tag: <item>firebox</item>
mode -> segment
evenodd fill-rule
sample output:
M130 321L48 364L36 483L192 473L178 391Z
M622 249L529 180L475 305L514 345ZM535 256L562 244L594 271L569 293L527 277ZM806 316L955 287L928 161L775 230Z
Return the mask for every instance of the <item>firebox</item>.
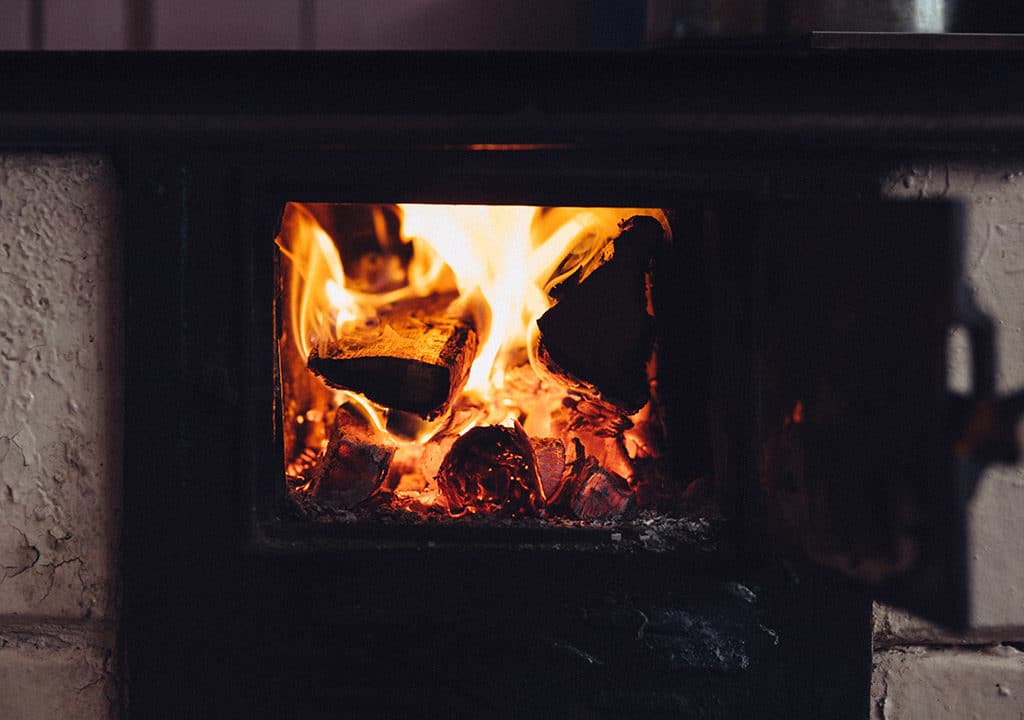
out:
M682 503L686 485L671 486L662 456L665 439L655 370L653 292L648 292L653 260L670 240L669 219L662 210L510 206L287 204L277 242L281 252L279 376L286 476L294 502L301 507L420 519L542 518L547 524L566 518L599 523L618 520L641 506L653 512Z
M984 465L1016 455L1012 426L1024 402L995 394L992 327L961 281L962 210L956 200L896 202L883 198L879 180L901 162L1020 146L1019 62L1003 53L822 49L793 40L771 45L694 47L663 54L280 54L22 57L5 59L5 144L101 147L114 156L123 185L126 268L126 439L122 658L129 716L445 717L864 717L868 711L871 599L885 598L955 627L968 619L964 506ZM958 396L947 390L946 345L957 326L971 340L972 387Z

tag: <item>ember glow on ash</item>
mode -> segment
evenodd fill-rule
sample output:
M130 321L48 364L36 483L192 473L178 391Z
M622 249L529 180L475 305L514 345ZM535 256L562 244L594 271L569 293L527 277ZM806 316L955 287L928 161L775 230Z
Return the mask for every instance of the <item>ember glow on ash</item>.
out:
M287 204L279 233L279 369L286 475L292 493L333 509L448 517L483 515L617 519L636 509L674 502L663 471L664 430L658 400L650 279L651 263L671 239L669 220L659 209L448 205Z
M802 424L804 416L804 407L802 401L797 401L790 414L785 417L784 421L784 425L797 424Z

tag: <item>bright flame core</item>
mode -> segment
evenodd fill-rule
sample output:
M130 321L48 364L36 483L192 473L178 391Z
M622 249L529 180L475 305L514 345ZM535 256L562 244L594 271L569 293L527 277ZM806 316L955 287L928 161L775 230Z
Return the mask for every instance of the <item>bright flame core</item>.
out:
M373 323L381 311L402 300L454 291L458 293L448 310L472 321L480 345L463 392L482 406L495 405L504 383L506 362L517 351L527 347L537 318L553 304L548 291L574 273L591 268L597 255L611 251L609 240L619 235L618 223L634 215L655 216L669 237L669 222L659 209L400 204L401 242L412 245L404 282L398 289L376 293L357 290L347 276L338 248L347 238L329 236L309 209L297 203L288 203L277 244L291 265L285 288L291 341L304 362L317 342L338 338L347 322ZM336 402L355 400L379 429L386 425L379 414L385 411L354 393L336 394ZM385 231L379 206L374 206L374 226L378 236ZM419 439L422 443L434 433L426 428Z

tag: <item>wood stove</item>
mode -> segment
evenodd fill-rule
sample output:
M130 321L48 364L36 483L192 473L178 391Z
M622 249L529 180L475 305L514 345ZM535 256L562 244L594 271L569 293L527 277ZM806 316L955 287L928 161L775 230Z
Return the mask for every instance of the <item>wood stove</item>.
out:
M959 283L960 212L955 202L888 202L880 198L879 179L904 159L1015 147L1024 131L1011 89L1023 71L1015 54L812 50L795 43L768 47L719 46L650 55L487 54L27 56L6 58L4 131L11 144L109 147L124 177L127 278L127 408L123 652L129 717L177 717L221 712L308 717L340 715L735 717L863 717L867 710L870 598L886 597L955 626L967 618L962 508L981 466L1015 454L1007 429L1023 403L993 395L991 329ZM385 215L410 227L411 207L636 208L596 234L595 272L618 255L637 215L656 223L661 237L637 275L657 367L641 352L646 380L655 380L668 502L644 502L641 481L620 472L631 506L592 516L572 502L558 510L538 500L470 513L446 496L439 517L379 511L381 494L403 489L387 480L354 499L346 485L327 511L298 503L295 489L312 478L288 470L291 420L283 350L289 213L354 208ZM945 335L956 323L967 327L974 351L972 396L957 398L946 392ZM392 411L419 388L418 382L370 403ZM502 426L527 446L535 442L518 415ZM62 92L37 88L60 69ZM348 393L367 386L341 379Z

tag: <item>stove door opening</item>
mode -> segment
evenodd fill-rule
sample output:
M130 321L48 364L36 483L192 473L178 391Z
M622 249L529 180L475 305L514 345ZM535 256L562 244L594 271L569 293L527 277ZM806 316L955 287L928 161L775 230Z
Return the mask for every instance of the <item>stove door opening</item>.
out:
M672 243L671 213L654 208L289 203L284 208L278 238L278 383L287 498L302 514L320 521L389 519L415 523L518 523L604 526L642 517L682 516L707 501L699 477L673 478L658 373L658 347L652 286L653 269Z

